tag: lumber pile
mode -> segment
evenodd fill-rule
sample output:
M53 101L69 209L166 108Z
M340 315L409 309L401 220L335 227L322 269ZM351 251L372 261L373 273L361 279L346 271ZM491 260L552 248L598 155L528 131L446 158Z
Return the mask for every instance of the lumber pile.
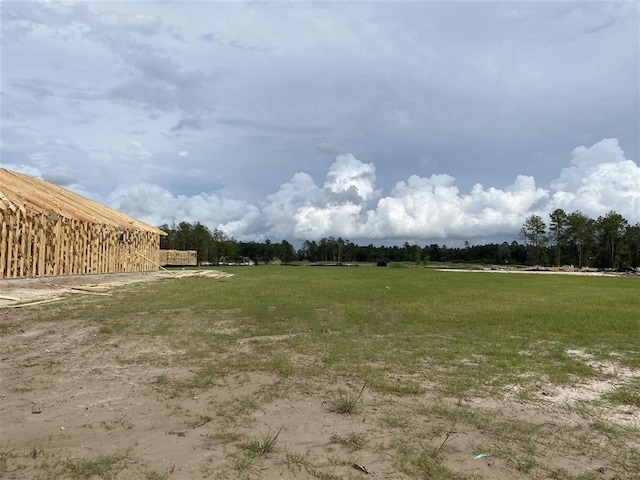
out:
M192 250L159 250L159 266L197 266L197 252Z

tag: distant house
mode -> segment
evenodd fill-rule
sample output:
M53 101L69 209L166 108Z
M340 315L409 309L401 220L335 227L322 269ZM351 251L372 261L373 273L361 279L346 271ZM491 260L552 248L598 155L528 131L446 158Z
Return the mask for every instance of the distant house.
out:
M23 174L0 168L0 278L37 277L64 275L153 271L158 269L160 236L166 234L159 229L58 186Z

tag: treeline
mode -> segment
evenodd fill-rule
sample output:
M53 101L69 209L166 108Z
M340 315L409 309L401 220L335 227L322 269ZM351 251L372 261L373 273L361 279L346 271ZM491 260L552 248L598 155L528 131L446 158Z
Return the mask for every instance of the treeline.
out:
M170 225L165 224L158 227L168 234L160 238L160 249L194 250L198 252L198 262L211 264L228 263L241 263L251 260L257 264L264 263L270 263L276 259L286 263L297 260L297 253L292 244L283 239L280 243L273 243L269 240L262 242L241 242L226 235L223 231L216 229L212 230L198 222L193 224L186 222Z
M632 225L619 213L612 211L595 219L589 217L578 211L569 214L560 208L550 213L548 225L539 215L531 215L525 221L519 234L527 246L527 263L537 265L573 265L577 267L616 268L627 266L640 267L640 223Z
M253 262L257 264L270 263L276 260L286 263L298 261L344 263L385 262L408 262L419 264L438 262L526 265L572 265L576 267L611 268L640 265L640 224L631 225L619 214L613 212L593 220L579 212L568 214L561 210L556 210L549 215L549 225L538 215L532 215L526 219L520 232L524 244L517 241L471 245L467 242L461 247L432 244L423 247L406 242L401 246L390 246L358 245L347 239L331 237L326 237L316 241L304 241L298 250L286 240L276 243L269 240L262 242L244 242L233 239L218 229L212 230L198 222L159 226L168 235L161 238L161 249L197 250L199 262L211 264Z

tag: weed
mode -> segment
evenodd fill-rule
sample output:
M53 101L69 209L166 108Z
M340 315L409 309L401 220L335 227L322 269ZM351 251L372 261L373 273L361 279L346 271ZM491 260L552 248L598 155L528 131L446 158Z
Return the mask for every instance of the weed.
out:
M303 453L293 452L287 452L285 456L285 462L290 469L294 469L294 466L299 471L301 471L303 467L308 470L313 467L313 463L311 460L311 455L308 451Z
M281 432L283 427L281 427L275 435L268 434L262 434L257 438L252 439L246 442L243 446L245 450L255 457L258 456L263 456L273 451L277 443L277 440Z
M533 458L526 456L523 458L516 458L516 469L524 473L529 473L538 466L538 462Z
M205 389L211 387L220 376L222 372L219 365L210 365L197 372L193 380L185 385L185 387L190 388Z
M333 474L325 472L315 470L311 472L313 476L319 480L341 480L343 477Z
M291 376L295 371L295 367L288 356L284 355L276 355L270 359L267 365L268 369L275 372L284 377Z
M242 438L241 435L236 432L220 432L222 433L217 433L211 436L214 438L218 439L224 443L236 443Z
M445 432L443 440L438 446L432 449L432 453L431 453L433 457L438 457L440 456L445 445L452 439L454 434L456 433L455 429L455 425L453 425Z
M404 417L388 415L380 418L379 422L384 426L395 428L400 428L404 429L410 427L411 423L407 417Z
M308 452L304 453L286 453L285 458L287 464L292 465L302 465L307 463L308 456Z
M235 469L240 471L245 470L250 467L253 462L255 458L255 456L249 455L240 455L235 458L233 463Z
M349 460L342 457L338 455L331 455L327 460L330 466L341 466L348 465L353 462Z
M602 398L608 400L613 404L620 405L635 407L640 408L640 386L637 388L633 388L629 386L625 386L617 389L611 392L605 393Z
M192 428L197 428L202 426L205 425L213 420L212 416L206 415L198 415L196 419L194 421L190 422L189 426Z
M332 435L330 439L331 443L335 443L350 447L355 450L363 448L367 444L367 439L365 434L360 434L353 432L345 436L340 436L336 434Z
M153 383L158 386L160 386L165 385L169 383L169 378L164 374L162 374L157 376Z
M373 377L367 378L367 385L372 389L374 389L382 393L400 395L418 395L424 393L425 389L419 381L408 379L394 381Z
M241 416L246 415L258 408L258 403L255 399L249 398L244 398L236 400L231 404L227 406L229 406L231 416Z
M434 449L425 447L424 445L414 445L405 439L396 441L397 454L395 458L396 464L400 470L409 475L419 478L438 480L471 480L478 478L474 476L470 476L453 471L444 464L442 455L434 454Z
M3 448L1 449L0 450L0 472L6 471L8 460L10 457L11 453Z
M148 480L168 480L169 477L169 473L161 473L154 470L152 470L145 473L145 479Z
M130 421L123 417L114 420L108 421L101 421L100 423L101 427L108 431L114 430L118 428L125 429L123 430L128 430L132 429L134 425Z
M69 460L65 462L62 471L72 479L88 479L94 477L108 478L115 476L116 473L124 468L126 457L112 455L99 457L89 460L84 459L74 460Z
M330 411L342 414L353 414L359 412L363 405L362 396L367 386L363 386L358 393L341 390L334 394L330 400L329 407Z

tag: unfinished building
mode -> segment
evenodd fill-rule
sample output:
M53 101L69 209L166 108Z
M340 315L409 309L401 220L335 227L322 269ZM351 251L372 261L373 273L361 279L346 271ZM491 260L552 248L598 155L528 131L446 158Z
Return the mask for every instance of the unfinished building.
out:
M0 278L36 277L108 273L141 272L158 270L160 236L165 234L161 230L61 187L20 173L0 168Z

